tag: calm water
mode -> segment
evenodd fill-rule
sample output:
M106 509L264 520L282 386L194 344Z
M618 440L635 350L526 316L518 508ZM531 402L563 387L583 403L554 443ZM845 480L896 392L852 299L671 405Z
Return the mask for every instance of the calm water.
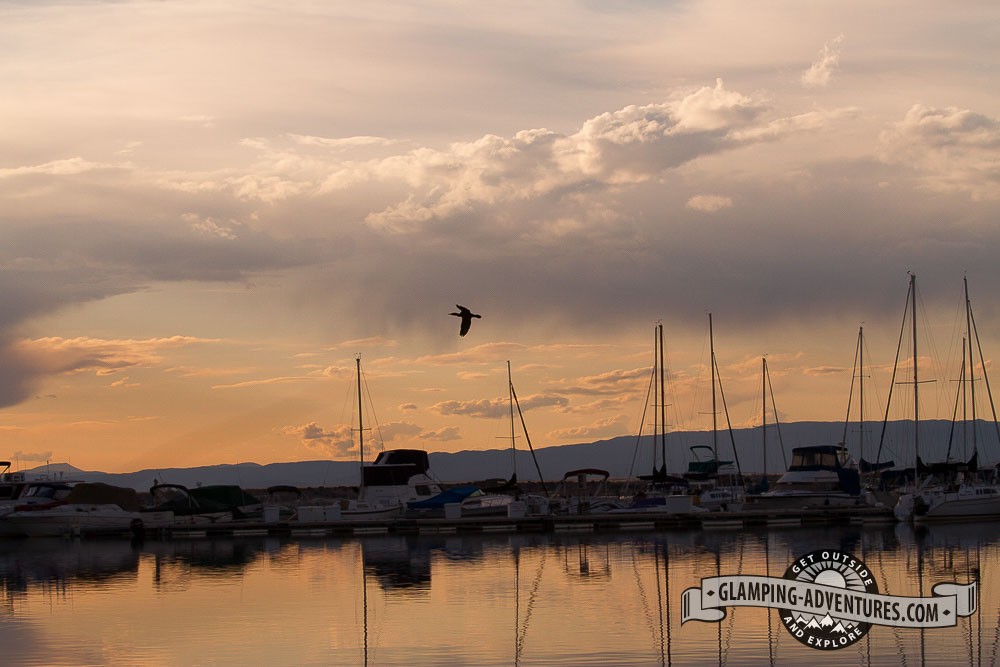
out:
M0 584L4 600L0 614L0 661L9 665L709 665L994 665L1000 662L1000 590L992 575L1000 563L997 523L915 530L909 527L636 533L627 535L380 536L360 539L147 541L139 546L123 541L11 541L0 543ZM729 574L782 576L793 559L815 549L840 549L861 558L872 570L881 593L929 596L935 582L981 580L980 611L951 628L920 630L876 626L856 645L837 651L819 651L799 644L781 627L776 610L735 607L721 623L680 622L681 593L704 577Z

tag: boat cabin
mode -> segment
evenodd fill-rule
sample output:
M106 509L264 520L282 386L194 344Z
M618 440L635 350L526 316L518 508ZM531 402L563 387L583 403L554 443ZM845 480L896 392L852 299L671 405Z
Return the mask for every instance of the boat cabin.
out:
M789 471L834 470L851 467L851 457L846 447L834 445L818 445L792 448L792 461L789 467Z

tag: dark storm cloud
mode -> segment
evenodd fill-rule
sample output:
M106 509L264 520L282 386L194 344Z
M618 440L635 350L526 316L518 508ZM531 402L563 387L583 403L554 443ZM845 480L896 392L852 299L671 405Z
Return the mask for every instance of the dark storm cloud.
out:
M32 396L42 378L73 370L52 364L49 355L26 354L18 339L30 331L33 320L71 306L143 290L156 281L240 281L266 271L276 271L317 261L318 245L304 240L283 242L245 227L221 237L216 229L207 234L186 222L174 229L116 223L88 223L74 222L4 226L0 234L0 328L0 406L16 404ZM81 356L74 362L84 368L89 363ZM99 366L102 359L97 359L89 366Z

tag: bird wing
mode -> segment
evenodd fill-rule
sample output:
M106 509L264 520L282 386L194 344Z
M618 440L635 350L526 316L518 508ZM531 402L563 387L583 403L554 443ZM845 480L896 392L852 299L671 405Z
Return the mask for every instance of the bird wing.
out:
M469 332L471 325L471 317L463 317L461 322L460 331L460 336L465 336Z

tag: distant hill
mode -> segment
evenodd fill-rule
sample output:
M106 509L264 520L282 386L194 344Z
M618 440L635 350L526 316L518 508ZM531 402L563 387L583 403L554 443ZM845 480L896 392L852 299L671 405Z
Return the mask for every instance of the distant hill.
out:
M262 465L254 463L225 464L187 468L164 468L117 474L80 470L67 464L49 464L26 472L61 472L65 477L129 487L145 492L155 481L194 486L201 484L235 484L250 489L261 489L277 485L308 487L357 486L359 477L358 463L353 461L316 460ZM595 442L539 448L534 452L545 480L559 481L570 470L592 468L607 470L615 479L650 473L653 467L653 450L660 464L660 444L653 444L651 436L623 436ZM441 482L450 483L509 477L513 471L511 450L503 449L429 454L432 472ZM793 447L812 444L837 444L844 438L844 424L835 422L795 422L768 429L767 448L767 472L784 472ZM745 429L718 432L716 442L720 460L734 460L732 441L744 473L759 473L764 469L763 442L760 427ZM695 460L689 447L713 444L711 432L680 432L667 434L666 443L668 471L678 473L686 470L688 461ZM894 460L897 465L913 466L911 422L892 422L887 426L881 461ZM947 420L921 422L921 456L927 461L944 460L952 425ZM1000 458L1000 446L993 424L981 423L979 445L981 465L994 465ZM870 422L864 428L865 460L875 461L883 423ZM516 454L516 470L519 480L537 480L539 476L530 452L519 448ZM952 458L967 458L971 453L971 441L959 442L960 432L953 436ZM848 428L847 443L856 459L860 458L858 426L852 423ZM783 448L778 442L779 429Z

